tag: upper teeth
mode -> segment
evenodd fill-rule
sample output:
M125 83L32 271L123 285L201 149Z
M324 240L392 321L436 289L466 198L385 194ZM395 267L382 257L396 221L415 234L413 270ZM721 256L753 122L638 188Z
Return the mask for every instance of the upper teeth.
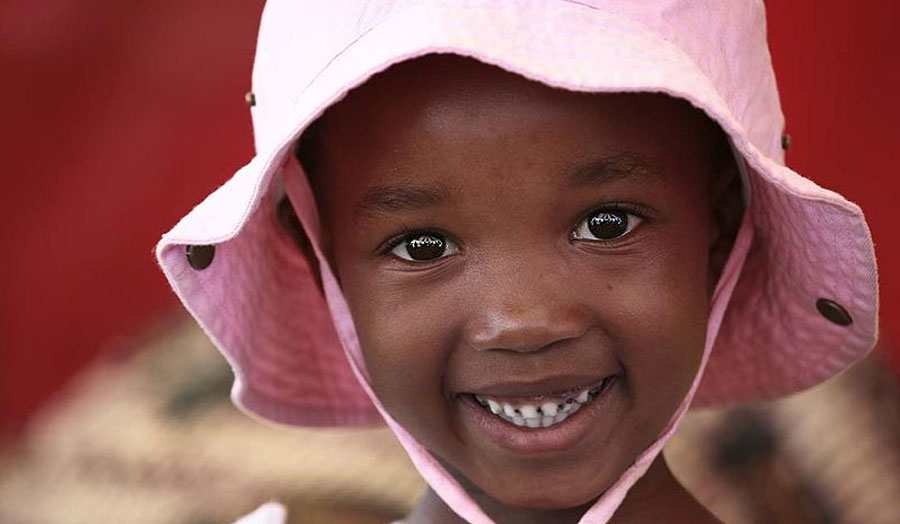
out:
M570 396L557 400L546 401L540 404L515 404L484 398L478 395L473 395L476 401L492 413L518 426L526 426L530 428L548 427L560 423L596 396L602 388L602 384L593 388L585 389L574 396Z

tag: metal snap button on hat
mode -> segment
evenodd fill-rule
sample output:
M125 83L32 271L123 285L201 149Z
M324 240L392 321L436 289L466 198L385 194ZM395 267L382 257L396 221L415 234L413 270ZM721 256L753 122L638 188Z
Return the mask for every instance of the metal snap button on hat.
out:
M191 267L196 270L203 270L209 266L213 260L215 253L215 246L211 245L188 245L186 248L186 257Z
M848 326L854 321L845 308L839 304L831 300L823 298L819 298L816 302L816 307L820 314L833 323L843 326Z
M781 137L781 146L783 150L787 150L791 147L792 143L792 138L790 134L784 133Z
M255 95L252 91L248 91L245 95L244 98L245 104L249 107L254 107L256 104L256 99Z

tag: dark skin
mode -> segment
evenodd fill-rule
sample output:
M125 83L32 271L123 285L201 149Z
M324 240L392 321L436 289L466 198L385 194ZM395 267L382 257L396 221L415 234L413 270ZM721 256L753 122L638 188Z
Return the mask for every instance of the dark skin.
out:
M304 157L319 202L331 260L352 313L374 391L392 416L446 465L496 523L574 523L664 429L695 377L703 350L710 293L730 247L739 218L736 176L720 131L688 103L657 94L585 94L555 89L470 59L443 55L410 60L375 76L328 111ZM546 378L616 378L583 435L562 448L532 452L512 450L485 435L470 398L499 382L532 385ZM631 491L611 522L717 522L679 485L660 456ZM463 522L431 491L408 517L408 522Z

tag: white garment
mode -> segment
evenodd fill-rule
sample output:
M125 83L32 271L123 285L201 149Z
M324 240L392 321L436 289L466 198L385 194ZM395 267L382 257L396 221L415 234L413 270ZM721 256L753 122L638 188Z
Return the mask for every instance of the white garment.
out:
M234 524L286 524L287 511L284 505L276 502L267 502L251 513L234 522Z

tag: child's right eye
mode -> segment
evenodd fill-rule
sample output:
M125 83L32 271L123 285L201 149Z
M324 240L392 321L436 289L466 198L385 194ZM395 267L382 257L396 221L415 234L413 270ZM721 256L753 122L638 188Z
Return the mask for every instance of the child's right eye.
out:
M391 250L392 254L402 259L414 262L429 261L438 259L455 253L459 250L457 245L440 234L428 232L430 233L418 233L401 238Z

